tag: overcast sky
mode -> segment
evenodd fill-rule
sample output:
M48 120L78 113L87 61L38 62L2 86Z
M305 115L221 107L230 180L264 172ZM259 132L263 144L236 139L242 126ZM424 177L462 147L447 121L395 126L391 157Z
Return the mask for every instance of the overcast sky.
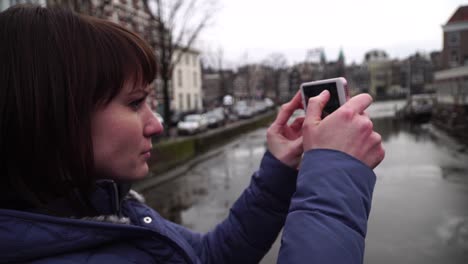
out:
M312 0L289 0L285 1L269 0L221 0L221 11L216 15L212 26L203 32L198 46L202 51L223 48L225 59L233 66L247 62L259 62L273 52L285 53L289 64L304 61L307 50L319 47L325 48L327 60L336 60L341 47L343 49L347 64L354 62L361 63L365 52L376 48L385 50L392 58L403 58L417 51L429 52L442 49L442 27L459 6L468 4L468 0Z

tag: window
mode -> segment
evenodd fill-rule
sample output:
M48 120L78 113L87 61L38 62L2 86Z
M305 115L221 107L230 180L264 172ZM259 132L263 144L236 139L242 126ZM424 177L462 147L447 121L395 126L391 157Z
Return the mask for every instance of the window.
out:
M198 108L199 103L198 100L198 94L194 94L194 105L197 110Z
M458 47L460 42L460 32L449 32L448 35L448 46L451 47Z
M193 73L193 82L195 87L199 86L198 85L197 80L197 73L195 70Z
M187 94L187 98L186 96L187 102L187 110L191 110L191 98L190 94Z
M450 54L449 64L453 67L458 66L459 58L457 50L452 50Z
M181 93L180 92L178 96L179 98L178 97L179 105L179 110L182 111L183 111L183 94Z
M188 54L185 55L186 65L189 65L190 61L190 55Z
M177 72L178 86L181 87L182 87L182 83L183 85L182 80L182 73L181 69L178 69Z
M192 56L193 60L193 66L196 66L197 58L197 56L195 55Z

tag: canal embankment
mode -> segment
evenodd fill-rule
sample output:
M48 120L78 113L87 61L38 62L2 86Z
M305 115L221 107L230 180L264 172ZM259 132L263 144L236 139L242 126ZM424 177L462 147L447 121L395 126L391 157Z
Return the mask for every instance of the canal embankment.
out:
M439 103L434 108L431 121L435 126L444 131L455 138L463 144L468 146L468 106L466 105L445 104Z

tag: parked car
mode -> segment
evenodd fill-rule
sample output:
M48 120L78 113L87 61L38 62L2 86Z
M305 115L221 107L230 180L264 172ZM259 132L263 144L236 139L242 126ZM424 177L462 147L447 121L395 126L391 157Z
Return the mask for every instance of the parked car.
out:
M253 107L249 106L249 104L248 102L243 100L244 101L239 101L235 104L233 109L235 114L241 119L247 119L253 117L255 113Z
M184 120L185 116L193 114L198 114L197 110L191 110L187 111L173 111L171 115L171 121L169 122L171 127L176 127L179 122L183 120Z
M264 98L264 103L265 103L267 108L269 109L273 108L275 104L274 103L272 99L268 98Z
M248 106L241 106L241 105L236 107L236 113L240 119L246 119L250 118L254 116L254 110L252 107Z
M205 113L205 115L208 123L208 127L211 128L215 128L220 126L219 119L217 115L211 112L209 112Z
M267 111L268 109L268 108L265 102L263 101L254 101L254 106L253 104L254 110L254 111L257 115L259 113L263 113Z
M205 116L206 115L196 114L191 114L184 117L183 121L179 121L177 125L178 130L178 134L195 134L207 130L208 126L208 122Z
M205 114L208 123L208 127L210 128L214 128L219 127L224 125L226 121L225 118L224 112L222 108L217 108L210 111Z

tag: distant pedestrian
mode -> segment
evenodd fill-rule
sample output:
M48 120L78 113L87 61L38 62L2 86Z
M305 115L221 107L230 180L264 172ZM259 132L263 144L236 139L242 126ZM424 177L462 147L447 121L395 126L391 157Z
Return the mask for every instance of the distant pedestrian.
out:
M143 202L142 197L130 189L132 182L144 178L148 173L147 161L151 154L151 137L162 133L163 127L146 103L150 85L157 75L157 62L149 45L134 33L112 22L84 16L62 9L20 5L0 13L0 175L0 263L258 263L269 249L284 226L278 263L362 263L364 244L375 176L372 170L384 157L380 136L373 131L371 122L363 111L373 102L369 95L356 96L334 113L321 120L321 112L330 95L325 92L310 100L306 118L300 118L288 126L287 121L295 110L302 107L299 93L281 108L276 119L267 132L268 150L251 182L233 206L228 217L209 233L198 234L165 219Z

